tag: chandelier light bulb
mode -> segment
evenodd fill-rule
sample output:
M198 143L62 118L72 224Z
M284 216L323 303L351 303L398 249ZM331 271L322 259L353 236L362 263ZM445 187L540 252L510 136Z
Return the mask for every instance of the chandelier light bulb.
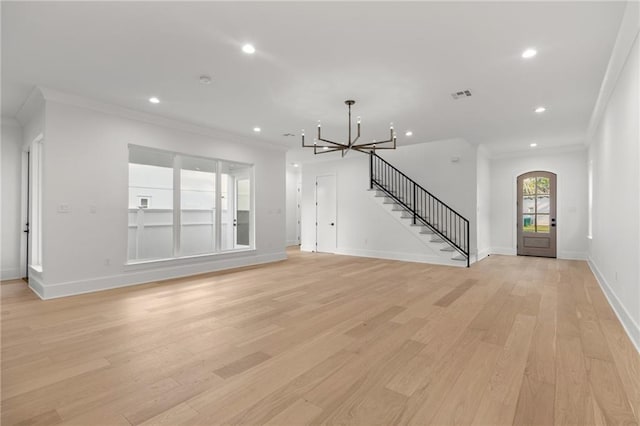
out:
M390 125L390 129L393 130L394 126L393 127L393 122L391 122Z
M322 121L318 120L317 125L317 127L321 127L321 122Z
M357 123L360 124L361 122L361 118L359 115L357 118Z

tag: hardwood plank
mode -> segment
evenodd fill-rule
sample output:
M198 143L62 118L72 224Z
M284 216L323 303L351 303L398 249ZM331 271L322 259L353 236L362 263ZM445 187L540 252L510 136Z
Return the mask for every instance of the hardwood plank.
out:
M556 383L554 420L556 424L567 425L565 424L580 425L585 424L589 406L590 393L583 352L579 338L559 338L557 345Z
M587 367L590 387L594 402L598 407L594 407L595 413L600 412L602 417L606 420L606 424L621 424L626 425L637 424L637 422L617 373L616 369L612 362L602 360L596 358L587 360Z
M474 424L509 424L513 422L519 392L522 383L523 375L535 324L535 317L519 315L515 319L513 327L499 358L489 384L483 393L481 401L473 421Z
M226 365L224 367L214 370L214 373L224 379L227 379L233 376L241 373L271 358L271 356L261 352L255 352Z
M468 279L452 290L447 294L437 301L435 303L436 306L447 307L453 303L475 284L477 283L477 280Z
M482 393L489 383L490 378L502 349L497 345L481 342L479 346L467 365L447 393L439 407L430 420L431 424L470 424L481 401Z
M199 414L185 403L181 403L170 409L163 412L141 424L146 426L159 425L174 425L179 424L198 415Z
M322 409L302 399L298 399L298 400L263 425L270 426L293 425L302 425L309 424L318 416L322 413Z
M636 418L640 422L640 379L640 358L635 348L628 338L619 322L611 320L602 320L601 324L612 354L617 371Z

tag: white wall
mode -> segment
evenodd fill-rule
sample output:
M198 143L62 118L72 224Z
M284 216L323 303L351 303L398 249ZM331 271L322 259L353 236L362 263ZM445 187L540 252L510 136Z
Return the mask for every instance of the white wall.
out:
M46 298L198 273L231 267L285 259L285 155L283 151L246 144L239 138L232 140L227 137L212 137L125 117L78 106L48 100L46 106L46 133L44 163L45 180L43 222L43 274L41 282L34 283L36 291ZM127 265L128 145L132 144L199 156L236 161L255 165L255 234L256 250L243 253L222 254L143 265ZM62 203L70 206L70 213L58 213L57 208ZM95 206L95 213L91 212L90 206Z
M302 164L302 250L315 250L315 176L332 174L336 176L337 194L337 253L409 260L426 261L434 256L429 249L386 211L374 202L367 190L369 186L369 156L356 152L351 152L343 159L337 154L326 154L325 158L334 155L331 160L309 162ZM472 253L475 253L476 241L476 148L461 140L450 140L399 147L396 151L381 151L381 156L471 221L470 242ZM452 157L459 158L458 162L451 162Z
M478 258L480 260L490 254L491 248L491 175L489 154L484 146L479 146L477 152L477 211L477 236Z
M287 165L286 176L286 238L287 246L299 245L300 243L299 239L298 212L298 199L297 188L301 181L301 177L300 168L291 165Z
M22 134L20 125L15 120L3 118L1 132L1 225L0 233L1 247L0 256L1 260L0 279L5 280L19 278L24 275L20 260L21 241L23 234L23 224L21 218L21 200L22 196L20 187L22 176Z
M630 336L640 351L640 227L640 172L640 124L640 88L639 84L640 66L640 48L638 38L637 20L635 30L636 37L612 92L593 138L590 142L589 156L593 169L593 231L589 249L590 263L611 303Z
M491 244L493 253L515 255L517 242L516 221L516 180L519 175L531 171L549 171L557 174L557 257L567 259L586 259L587 245L587 162L586 149L580 146L568 152L555 151L557 153L538 154L533 150L518 157L514 157L493 159L491 163L491 183L490 187L491 199Z

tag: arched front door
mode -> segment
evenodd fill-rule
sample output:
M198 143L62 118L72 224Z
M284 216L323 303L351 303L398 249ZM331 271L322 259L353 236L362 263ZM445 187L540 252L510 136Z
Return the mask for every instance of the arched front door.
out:
M517 232L518 236L517 255L523 255L556 258L556 174L549 172L535 171L520 175L517 179L517 209L518 213Z

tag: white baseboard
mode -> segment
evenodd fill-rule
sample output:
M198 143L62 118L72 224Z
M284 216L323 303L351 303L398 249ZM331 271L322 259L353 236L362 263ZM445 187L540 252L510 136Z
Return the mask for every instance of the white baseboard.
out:
M30 275L28 282L28 286L39 298L43 300L45 299L44 294L45 294L44 287L40 277L32 275L31 277Z
M607 282L604 276L590 257L588 260L588 264L609 303L637 351L640 353L640 327L629 314L615 293Z
M287 247L295 246L299 246L301 244L296 240L287 240L286 243Z
M486 249L479 250L478 254L475 257L475 261L474 263L482 260L487 257L492 253L492 249L490 248L484 248Z
M22 278L22 274L19 269L15 268L11 268L13 269L5 269L0 271L0 279L1 281L18 279Z
M587 260L587 256L585 252L569 251L558 251L557 256L558 259L569 260ZM490 254L504 255L508 255L517 256L517 249L510 247L493 247L488 250Z
M490 248L490 254L505 255L517 255L517 251L515 248L509 247L494 247Z
M557 257L558 259L571 260L582 260L586 261L588 258L586 253L584 252L568 251L559 251Z
M452 266L466 267L466 261L457 261L451 260L438 256L432 256L416 253L391 252L387 251L362 249L346 248L337 248L334 254L362 257L377 258L381 259L423 263Z
M307 252L311 252L315 251L315 249L312 245L306 244L301 244L300 246L300 250L303 251Z
M274 253L237 257L227 259L161 268L157 268L128 272L124 274L60 283L45 286L39 279L29 278L29 285L35 293L44 300L113 289L169 279L184 277L235 268L279 261L287 259L285 251Z

